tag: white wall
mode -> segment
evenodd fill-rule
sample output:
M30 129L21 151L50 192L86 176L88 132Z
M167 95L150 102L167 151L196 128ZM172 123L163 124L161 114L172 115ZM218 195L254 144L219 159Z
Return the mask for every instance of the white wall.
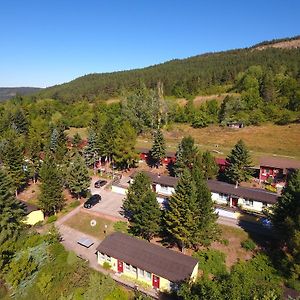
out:
M114 185L112 185L112 192L118 193L119 194L126 195L127 191L127 190L126 188Z
M169 196L173 194L175 191L174 187L165 186L159 185L161 184L157 184L156 183L155 188L156 193Z

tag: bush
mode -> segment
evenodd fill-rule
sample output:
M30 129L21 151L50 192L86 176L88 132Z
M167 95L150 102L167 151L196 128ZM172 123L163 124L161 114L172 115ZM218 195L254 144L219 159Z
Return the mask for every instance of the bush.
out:
M241 246L248 251L253 251L256 247L256 246L255 242L250 239L248 239L246 240L241 242Z
M128 231L128 226L127 222L122 221L118 221L113 225L114 231L125 233L129 232Z
M107 262L104 262L103 264L103 268L106 270L110 270L111 269L111 265Z
M47 220L48 225L49 223L53 223L53 222L57 221L57 216L55 215L51 215L53 216L49 216Z
M207 250L205 250L196 252L193 256L199 261L199 267L203 272L205 276L211 274L215 275L216 276L220 275L225 274L227 273L225 263L225 254L222 252L217 250L211 249Z
M291 279L287 281L287 286L300 292L300 280L292 279Z
M226 239L222 239L221 241L221 245L222 243L223 245L228 246L229 244L229 240Z

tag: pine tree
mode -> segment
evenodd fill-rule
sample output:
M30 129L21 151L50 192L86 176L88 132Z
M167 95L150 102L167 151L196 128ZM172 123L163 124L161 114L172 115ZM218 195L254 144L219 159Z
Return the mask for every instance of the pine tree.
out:
M163 159L166 155L166 149L165 140L163 134L159 128L155 133L154 136L153 145L151 151L150 150L151 157L155 165L158 166L160 163L161 159Z
M191 176L189 169L185 169L182 174L175 189L175 193L170 197L167 211L165 213L165 228L171 239L178 244L182 251L186 247L191 247L194 243L193 239L197 224L197 220L195 220L196 204L196 188Z
M85 159L87 166L91 167L91 166L95 167L95 163L99 160L99 154L97 142L97 136L95 132L94 131L90 131L89 133L87 146L85 147L84 152Z
M209 151L205 151L202 156L202 168L204 173L204 177L207 179L215 178L217 176L218 172L218 167L213 156L211 155Z
M73 194L76 194L78 199L79 199L81 194L85 192L86 192L90 185L90 181L89 172L87 168L84 160L78 152L77 152L71 162L68 169L67 174L67 183L70 190Z
M19 232L22 228L22 220L25 215L24 209L19 201L13 196L13 192L14 188L8 176L4 172L4 171L0 169L0 246L9 239L17 237ZM0 251L1 254L1 248Z
M50 139L50 143L49 148L57 162L60 163L62 163L66 154L67 150L67 141L66 136L64 132L64 128L61 126L60 126L53 129L52 132Z
M41 193L39 197L39 204L43 211L48 215L54 214L58 211L63 207L64 199L62 194L63 188L61 175L57 167L53 158L48 155L45 160L41 168L40 173L41 180L42 182L40 187L41 189Z
M79 133L77 132L74 136L72 140L72 143L75 148L79 148L78 147L82 141L82 139Z
M130 186L128 190L127 196L123 204L123 213L125 217L129 220L130 224L130 232L137 236L141 236L149 241L159 230L160 218L161 214L155 193L151 189L151 183L148 177L142 172L136 175L133 182Z
M282 239L282 240L288 249L288 255L287 257L290 263L290 274L292 278L296 280L300 280L300 170L296 170L290 177L287 184L277 202L273 208L272 220Z
M248 181L251 177L252 171L248 168L251 167L252 162L248 149L242 140L239 140L232 150L228 157L226 159L228 165L225 170L225 175L228 181L237 185L241 182L244 181Z
M194 139L190 136L186 137L184 137L181 141L178 147L178 149L176 153L176 161L174 166L175 174L176 176L180 176L186 167L191 168L193 162L197 154L198 150L194 143Z
M214 205L211 197L211 193L207 186L207 182L203 176L201 168L196 163L193 167L191 175L196 187L196 207L195 214L196 226L193 232L193 244L196 246L200 244L205 246L209 245L212 241L216 240L219 234L218 226L216 223L218 216L215 212Z
M21 187L25 184L27 179L24 169L24 165L25 165L24 161L22 145L21 146L20 140L16 134L12 133L12 135L8 138L3 150L5 152L3 156L3 161L6 168L9 176L15 188L16 194Z

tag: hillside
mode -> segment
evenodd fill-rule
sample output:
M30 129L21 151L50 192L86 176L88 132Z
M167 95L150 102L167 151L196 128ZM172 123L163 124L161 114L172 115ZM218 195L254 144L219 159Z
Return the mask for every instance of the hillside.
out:
M283 69L294 77L297 77L300 69L300 48L295 47L287 47L288 44L298 44L300 40L299 36L291 39L282 40L262 43L250 48L214 53L208 53L184 59L176 59L160 64L140 69L117 72L97 74L90 74L76 79L68 83L51 87L46 89L39 93L41 97L49 97L62 100L68 102L85 99L92 101L96 99L107 99L120 96L123 91L130 91L141 86L141 82L149 88L154 88L160 80L164 84L164 94L168 96L185 97L188 95L196 95L210 93L210 89L215 86L220 86L229 85L233 83L239 73L246 70L249 66L258 65L267 68L276 73ZM227 92L223 90L217 92Z
M28 87L15 87L11 88L7 87L0 87L0 101L7 100L16 96L17 94L23 96L21 95L26 95L34 93L41 90L40 88Z

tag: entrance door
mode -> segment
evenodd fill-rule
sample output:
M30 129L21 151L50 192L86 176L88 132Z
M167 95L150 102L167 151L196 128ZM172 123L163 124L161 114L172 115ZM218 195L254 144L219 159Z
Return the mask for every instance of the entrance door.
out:
M153 281L152 279L153 282L152 283L153 287L159 289L160 285L160 278L157 276L153 275Z
M119 260L118 261L118 271L119 273L123 273L123 262Z
M232 205L233 207L237 207L238 205L238 198L232 198Z

